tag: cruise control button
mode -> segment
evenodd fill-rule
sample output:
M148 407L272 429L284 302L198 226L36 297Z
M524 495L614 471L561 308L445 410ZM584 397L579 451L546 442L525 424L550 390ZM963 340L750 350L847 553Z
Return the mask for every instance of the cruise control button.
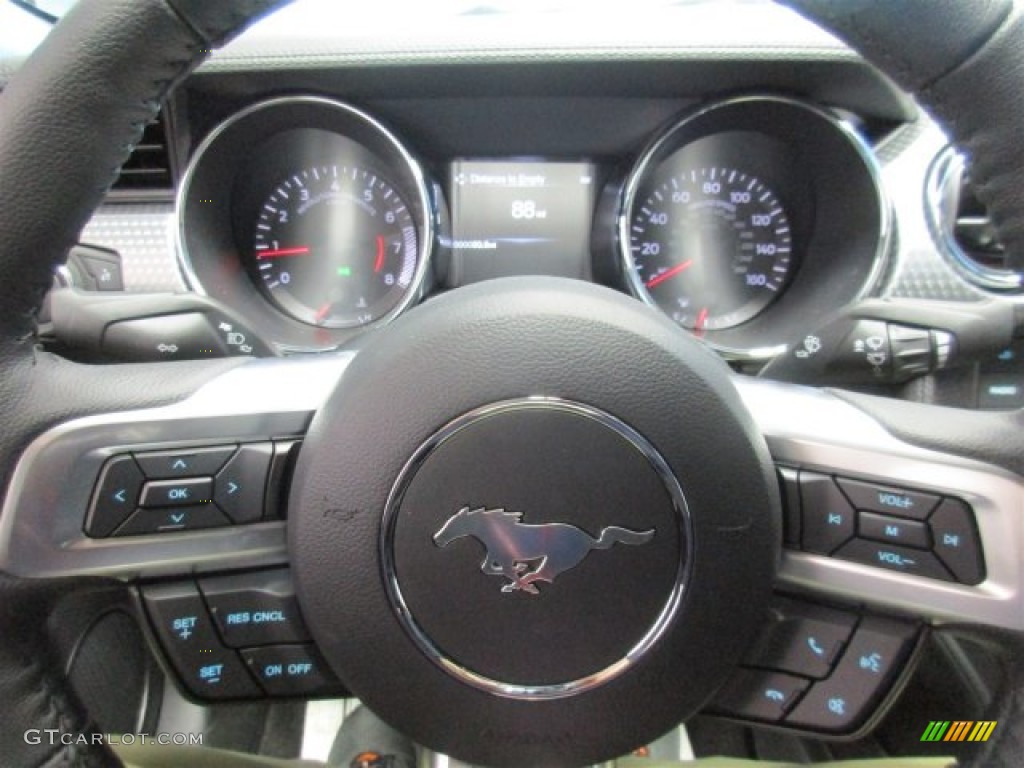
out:
M848 543L835 553L836 557L912 575L927 577L947 581L952 581L950 574L937 558L929 552L860 539Z
M858 532L860 537L877 541L908 546L927 550L931 548L931 538L928 527L925 523L897 518L870 512L863 512L858 513Z
M930 494L893 488L844 478L837 478L837 482L854 507L858 509L901 516L924 521L939 502L939 497Z
M815 683L797 706L785 719L788 725L833 733L849 733L861 726L888 689L909 653L915 629L912 625L894 620L867 616L859 626L833 674L826 680Z
M788 599L777 599L770 609L771 618L761 638L743 660L746 665L780 670L818 679L827 677L832 672L832 666L853 631L858 617L854 614Z
M212 504L204 504L196 506L165 508L161 509L151 508L138 509L116 532L114 536L125 536L177 532L227 526L231 522Z
M128 517L135 510L145 478L133 459L129 456L118 456L110 459L104 467L92 501L85 526L85 531L88 536L99 538L110 536Z
M140 503L141 507L157 507L190 506L205 503L209 503L212 499L212 488L213 484L211 478L188 478L190 479L155 481L147 482L143 488Z
M805 551L825 554L829 554L855 535L855 511L830 477L811 472L801 471L799 478L800 492L802 504L802 547Z
M262 696L261 692L237 654L221 645L196 586L190 582L142 588L144 602L155 630L172 664L187 690L197 697L208 699L249 698Z
M929 520L934 538L934 551L960 582L971 585L979 584L985 579L985 570L982 553L970 508L962 501L954 499L944 499Z
M309 640L309 635L301 616L288 570L279 570L201 579L199 584L221 636L226 645L237 648L261 645L304 642Z
M739 669L730 679L716 697L711 707L712 711L740 717L775 722L779 721L793 706L809 685L808 681L794 676L778 673L747 669Z
M241 654L252 672L268 694L282 696L320 694L341 690L340 684L312 645L280 645L241 650Z
M257 522L263 518L264 496L270 462L273 455L273 444L268 442L240 446L238 451L217 475L215 480L213 497L217 505L237 524Z

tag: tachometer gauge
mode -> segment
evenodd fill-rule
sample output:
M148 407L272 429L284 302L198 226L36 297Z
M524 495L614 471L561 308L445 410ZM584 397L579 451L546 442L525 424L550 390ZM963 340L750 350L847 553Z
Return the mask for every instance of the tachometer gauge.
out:
M760 314L776 297L790 275L792 263L792 233L787 215L775 192L755 176L732 167L712 166L678 170L676 166L670 175L656 175L651 183L637 191L627 221L629 234L627 264L635 291L661 309L683 327L697 331L716 330L737 326Z
M301 321L330 329L367 325L391 312L405 296L417 272L418 248L416 228L406 204L390 183L367 169L352 165L326 164L303 169L280 181L262 204L255 226L252 257L259 281L271 300L283 311Z

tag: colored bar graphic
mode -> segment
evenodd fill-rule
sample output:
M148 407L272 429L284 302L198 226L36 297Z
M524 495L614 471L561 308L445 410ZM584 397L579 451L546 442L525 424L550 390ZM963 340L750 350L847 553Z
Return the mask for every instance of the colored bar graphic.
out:
M980 742L988 741L997 725L997 721L930 721L920 740L932 742L942 741L949 742L961 742L965 741Z
M940 741L945 734L949 726L949 721L931 721L921 737L921 741Z

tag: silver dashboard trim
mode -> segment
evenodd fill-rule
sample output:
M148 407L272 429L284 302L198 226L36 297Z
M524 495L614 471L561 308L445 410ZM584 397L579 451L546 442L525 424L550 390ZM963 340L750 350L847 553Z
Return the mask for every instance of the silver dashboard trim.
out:
M419 238L417 267L406 293L394 308L379 318L364 325L331 330L363 331L388 324L422 297L436 238L436 212L426 175L419 163L401 141L385 126L369 114L341 101L315 95L298 95L273 98L250 105L233 114L216 126L205 138L190 158L181 182L175 202L175 217L177 224L175 235L175 247L180 268L190 289L202 295L206 295L202 284L195 272L186 241L185 204L189 194L196 170L207 152L229 128L259 112L299 104L317 106L340 111L366 124L376 132L401 160L414 182L416 196L423 215L421 221L415 221ZM302 322L288 317L295 322Z
M18 461L0 517L0 569L21 577L103 575L127 579L274 564L286 561L284 525L265 523L241 528L99 540L87 539L81 530L96 474L104 459L118 450L173 445L191 445L299 434L341 379L354 353L296 359L251 361L222 375L184 401L159 408L93 416L62 424L35 438ZM987 565L987 578L975 587L890 572L846 561L787 550L783 554L778 582L783 586L917 615L935 623L977 623L1024 632L1024 479L1006 470L963 457L916 447L894 437L863 411L825 391L736 375L733 380L777 462L961 497L973 506Z
M661 132L642 152L631 168L620 193L616 218L616 247L629 290L633 296L656 309L662 311L637 276L632 252L628 245L630 238L630 213L635 203L636 194L656 155L672 142L681 129L707 114L731 106L760 102L779 103L801 108L827 122L846 138L862 161L875 190L879 208L879 235L870 273L854 300L865 298L876 288L888 267L892 244L893 218L892 206L882 181L882 172L874 152L857 130L846 120L827 110L798 99L770 94L754 94L715 101L690 112ZM784 353L787 348L787 344L750 348L727 347L701 337L702 342L726 358L743 361L759 361L768 360Z

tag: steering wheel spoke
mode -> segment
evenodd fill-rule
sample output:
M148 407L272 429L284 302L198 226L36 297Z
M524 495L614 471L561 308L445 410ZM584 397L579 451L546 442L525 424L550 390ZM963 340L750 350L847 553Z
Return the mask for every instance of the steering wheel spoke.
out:
M0 570L20 577L45 578L79 575L134 577L280 563L286 559L282 500L267 501L264 488L279 495L282 472L295 444L353 356L344 352L326 359L253 361L216 375L185 400L159 407L95 414L63 423L38 436L22 454L14 472L0 522Z
M767 440L775 462L786 469L787 537L779 578L780 585L914 615L934 623L976 623L1017 631L1024 629L1022 547L1024 539L1022 480L1008 471L963 456L920 448L899 440L868 414L829 392L759 380L738 378L736 384ZM944 409L935 407L934 420L942 420Z

